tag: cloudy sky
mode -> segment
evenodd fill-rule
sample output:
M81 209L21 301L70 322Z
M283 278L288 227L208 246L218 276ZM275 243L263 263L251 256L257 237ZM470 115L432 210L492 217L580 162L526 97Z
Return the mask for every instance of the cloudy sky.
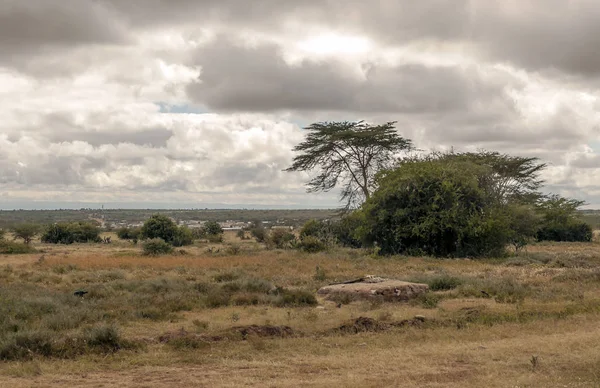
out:
M337 120L398 121L397 130L421 149L493 150L541 158L550 165L544 176L549 190L588 201L591 207L600 207L600 7L598 0L373 0L124 0L0 0L0 208L42 208L84 203L136 207L282 206L287 207L337 206L337 194L306 194L303 185L306 175L282 172L293 159L292 147L304 139L302 127L312 122Z

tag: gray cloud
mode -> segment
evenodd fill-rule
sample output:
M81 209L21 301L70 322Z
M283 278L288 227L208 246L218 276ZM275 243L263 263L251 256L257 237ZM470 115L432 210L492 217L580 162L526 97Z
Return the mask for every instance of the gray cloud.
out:
M277 45L267 44L252 48L238 46L226 39L219 39L198 51L196 64L201 66L201 82L189 85L188 92L196 101L213 109L225 111L270 111L285 110L383 112L424 114L434 112L467 111L474 102L492 99L502 95L503 84L483 81L476 68L462 69L458 67L430 67L420 64L401 65L394 67L381 66L365 63L365 80L340 71L340 63L335 60L314 62L304 61L298 65L290 66L284 60Z
M44 50L51 46L68 47L81 44L124 43L127 39L126 30L118 22L117 15L99 3L88 0L4 0L0 5L0 46L5 54L9 50L19 51L24 50Z
M416 41L431 41L441 43L468 43L475 49L474 54L495 61L508 62L535 70L549 71L555 69L582 76L596 76L600 70L600 53L594 49L600 42L600 7L595 0L536 0L496 2L485 0L381 0L371 3L360 0L306 0L301 2L286 0L263 0L248 2L229 0L149 0L133 0L129 1L105 0L109 2L135 25L144 26L185 22L197 22L199 17L205 25L220 26L232 30L247 28L274 34L282 33L290 20L307 27L326 26L332 30L368 35L377 41L390 45L400 45Z

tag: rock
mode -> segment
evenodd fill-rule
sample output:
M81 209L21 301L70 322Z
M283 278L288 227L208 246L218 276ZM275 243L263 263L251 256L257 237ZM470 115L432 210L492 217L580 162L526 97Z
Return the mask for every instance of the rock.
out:
M370 276L364 278L327 286L320 288L317 293L324 296L328 299L332 299L347 298L351 300L366 299L382 299L386 301L407 301L415 298L428 291L429 287L425 284L407 282L398 280L378 278L379 277Z

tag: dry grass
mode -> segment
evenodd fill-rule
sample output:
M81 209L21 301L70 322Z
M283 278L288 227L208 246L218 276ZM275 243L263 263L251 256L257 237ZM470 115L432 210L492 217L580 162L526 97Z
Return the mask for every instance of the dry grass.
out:
M545 387L595 387L600 385L600 327L597 323L600 311L600 246L596 244L538 244L516 257L499 260L440 260L425 258L376 258L365 252L344 250L312 255L288 251L265 251L252 242L236 240L230 235L222 245L202 244L186 249L187 254L153 258L139 256L140 248L120 241L109 245L37 246L43 254L0 257L0 281L3 301L11 299L26 318L18 323L25 330L49 330L57 336L76 336L95 324L116 324L121 338L136 345L113 352L90 352L68 357L37 356L0 363L0 386L15 387L44 386L202 386L213 387L268 386L278 387L319 386ZM260 288L263 281L287 289L314 292L321 285L369 274L427 282L440 288L427 299L405 304L354 302L337 307L336 303L320 300L320 306L277 307L272 296L242 289L247 283ZM157 340L166 333L185 333L192 338L211 338L245 325L286 325L297 334L292 338L232 338L172 346ZM369 317L387 324L411 319L416 315L426 316L425 325L390 327L384 331L351 335L330 330L360 317ZM217 308L206 307L207 290L235 290L233 299ZM240 254L229 255L225 247L232 242L241 245ZM70 295L78 288L91 291L80 301ZM207 247L217 247L219 252L207 253ZM79 316L77 323L64 317ZM148 314L135 314L141 308Z

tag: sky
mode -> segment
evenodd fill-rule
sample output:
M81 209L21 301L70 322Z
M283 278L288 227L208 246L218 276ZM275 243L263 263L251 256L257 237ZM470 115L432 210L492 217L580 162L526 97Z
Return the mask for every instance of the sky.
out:
M363 0L0 0L0 208L113 207L297 207L338 207L338 193L306 194L304 185L309 174L284 172L294 157L292 148L304 139L303 127L313 122L363 120L375 124L396 120L399 135L411 139L419 149L472 151L483 149L539 158L549 166L543 174L546 190L586 201L591 208L600 208L600 3L596 0L384 0L367 2Z

